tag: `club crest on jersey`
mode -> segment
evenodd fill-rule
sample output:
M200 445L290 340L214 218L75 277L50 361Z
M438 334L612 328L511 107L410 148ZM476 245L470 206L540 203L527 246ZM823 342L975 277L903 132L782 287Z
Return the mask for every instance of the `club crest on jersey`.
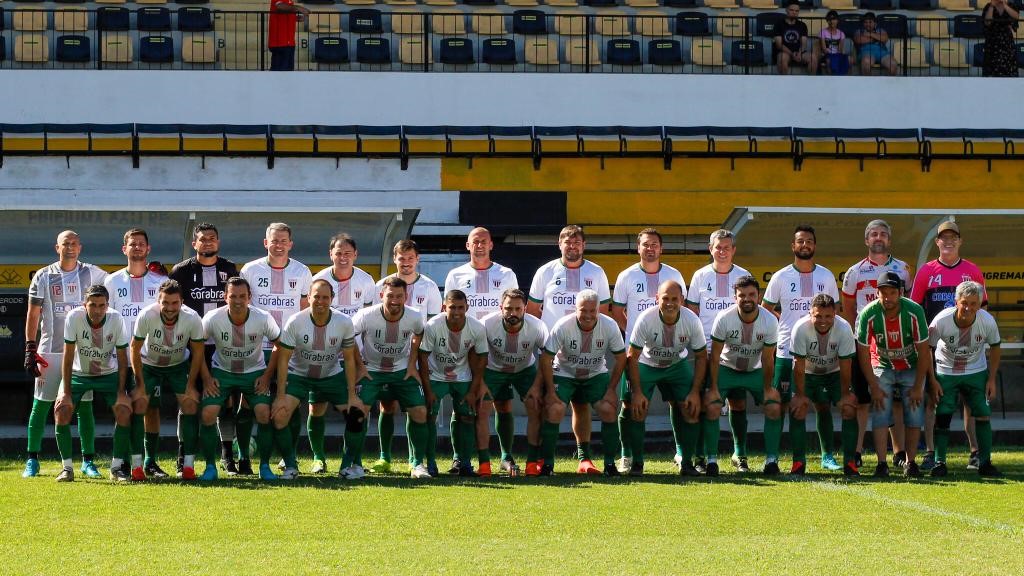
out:
M525 342L521 344L521 346L524 351L528 349L529 347L529 343L527 342Z
M761 340L762 342L764 338L764 334L762 333L757 333L756 336L756 340L760 342Z
M146 291L148 291L148 295L151 297L154 297L156 293L156 289L154 288L150 288Z
M354 296L357 300L358 299L362 296L362 291L354 291Z
M495 289L500 288L500 280L492 280L492 283Z
M294 289L296 287L297 283L297 279L289 279L288 283L290 289Z
M336 346L337 342L337 337L331 337L329 341L331 347L332 345L332 347Z
M604 340L600 339L596 340L596 347L599 348L603 347L604 343Z
M218 277L221 283L222 282L226 282L227 278L227 273L225 272L218 272Z
M72 284L67 287L67 291L69 295L72 295L76 294L78 288L77 284Z
M829 349L834 351L835 350L837 349L838 345L838 343L830 343L829 345Z
M110 343L112 340L112 334L107 334L105 338L106 342Z
M247 336L250 342L255 342L256 340L256 336L255 334L251 334Z
M888 338L894 342L897 342L900 338L900 332L898 331L887 331Z
M416 298L417 304L421 304L424 302L425 298L424 296L417 296L417 300Z
M825 291L825 287L824 283L818 283L817 286L818 292L820 293Z
M403 339L407 339L410 335L411 331L409 330L404 330L402 333L402 337Z
M984 336L980 334L976 334L975 337L975 341L980 343L984 338Z
M593 280L589 278L585 278L584 281L585 285L589 288L592 286L593 282Z

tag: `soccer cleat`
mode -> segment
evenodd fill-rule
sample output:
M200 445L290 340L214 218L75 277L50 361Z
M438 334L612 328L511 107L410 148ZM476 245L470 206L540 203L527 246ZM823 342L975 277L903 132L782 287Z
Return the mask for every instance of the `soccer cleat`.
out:
M978 471L979 476L984 477L999 477L1003 474L989 461L979 464Z
M554 474L553 467L553 463L544 462L540 465L539 476L553 476Z
M183 470L184 466L182 457L176 460L176 475L179 479L183 477Z
M731 458L731 462L734 467L738 472L742 473L746 473L750 472L747 456L739 456L733 455Z
M56 478L56 482L70 482L74 481L74 473L72 467L64 467L61 471Z
M327 463L323 460L318 459L314 459L310 472L312 474L322 474L326 472L327 468Z
M279 478L286 480L294 480L298 478L299 472L297 468L288 467L283 470Z
M379 459L370 466L370 470L375 473L382 474L391 472L391 463L388 461L383 459Z
M793 461L789 475L795 475L802 476L806 475L806 466L805 462L801 461Z
M432 478L432 476L427 469L423 464L420 464L415 466L411 469L410 474L411 478L418 479L427 479Z
M215 481L218 479L218 475L216 466L212 465L207 465L205 469L203 474L197 478L201 481Z
M533 477L541 475L541 464L537 461L528 461L526 464L525 475L529 477Z
M620 473L626 474L631 470L633 462L633 457L625 457L625 456L616 461L615 465Z
M915 461L907 461L903 467L904 472L907 477L916 478L922 477L921 471L918 465Z
M450 475L458 475L461 468L462 468L462 462L458 459L454 459L451 466L447 472Z
M491 462L481 462L478 467L477 475L481 477L489 477L492 475Z
M145 475L151 477L159 479L167 478L170 476L164 471L163 471L157 462L152 460L145 464L144 471Z
M235 476L239 474L236 462L233 458L220 459L220 464L221 468L225 471L227 475L231 476Z
M719 476L719 468L717 462L708 462L705 467L705 474L709 477L715 477ZM695 470L700 470L695 467Z
M694 463L694 467L699 473L703 474L707 473L708 469L707 468L708 464L704 457L697 457ZM717 462L716 464L716 476L717 474Z
M34 477L38 476L40 469L39 461L35 458L27 458L24 469L22 475L23 478L27 478Z
M700 473L696 469L691 462L687 461L682 461L679 468L678 473L680 476L687 477L693 477L700 476Z
M285 460L283 458L278 462L277 466L278 470L285 470L287 467Z
M978 451L971 451L967 466L967 470L979 470L980 466L980 462L979 455Z
M140 466L132 467L130 476L132 481L145 481L147 477L145 470Z
M113 469L112 467L110 474L110 479L118 483L131 481L132 477L125 472L123 468L119 468Z
M683 462L682 454L676 453L673 458L673 461L677 470L677 471L681 471L681 469Z
M631 467L628 473L630 477L642 477L644 473L644 467L643 463L634 462Z
M595 466L592 460L588 459L580 460L577 470L577 474L600 475L601 471Z
M863 467L862 453L860 452L855 452L855 458L854 462L857 468Z
M920 469L924 471L929 471L933 469L936 464L934 451L927 451L924 456L921 464Z
M520 475L521 471L519 467L511 457L502 460L500 464L500 470L507 473L511 477L515 477Z
M183 480L194 480L197 478L194 467L183 466L179 477Z
M778 463L773 461L774 462L766 462L764 466L762 471L763 475L768 476L775 476L781 473Z
M436 477L440 475L440 473L436 462L428 462L427 467L428 472L430 473L432 477Z
M95 479L100 479L103 477L92 460L83 461L81 468L81 472L86 478Z
M252 468L251 461L248 459L240 459L237 463L237 475L247 475L251 476L255 474Z
M460 477L479 477L479 474L475 471L470 464L467 464L461 467L460 467L458 475Z
M905 451L900 451L893 454L892 466L897 467L903 467L907 460L907 455Z
M889 467L887 463L883 462L879 462L876 467L873 476L876 478L888 478L890 474L889 473Z
M930 477L946 477L948 474L948 468L944 462L936 462L934 466L930 469Z
M621 477L622 475L618 468L615 464L606 464L604 468L603 475L607 477Z
M348 480L356 480L364 478L367 474L364 468L359 465L352 465L341 470L338 477Z
M830 471L837 471L842 468L836 461L832 454L826 454L821 456L821 465L822 469Z
M859 477L860 475L859 469L855 462L852 461L845 464L843 468L843 472L844 476L851 477Z
M272 471L270 465L261 463L259 466L259 476L260 480L268 481L272 481L279 480L280 477Z

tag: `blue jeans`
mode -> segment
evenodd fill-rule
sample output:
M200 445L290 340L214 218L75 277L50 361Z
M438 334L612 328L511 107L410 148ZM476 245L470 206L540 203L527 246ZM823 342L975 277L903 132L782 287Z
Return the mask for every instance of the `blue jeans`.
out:
M881 410L872 411L872 428L887 427L892 424L892 406L894 391L898 390L902 399L901 403L904 417L904 426L912 428L919 428L923 426L925 411L923 400L916 408L911 408L909 400L910 396L910 391L913 387L916 375L916 369L902 370L894 370L890 368L875 367L873 370L880 387L885 394L884 405Z

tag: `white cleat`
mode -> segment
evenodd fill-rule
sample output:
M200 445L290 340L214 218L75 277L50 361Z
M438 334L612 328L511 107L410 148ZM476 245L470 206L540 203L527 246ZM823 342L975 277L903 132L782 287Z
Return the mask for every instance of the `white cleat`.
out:
M616 461L616 467L619 472L623 474L628 474L632 468L633 458L631 457L623 457Z
M296 480L299 476L299 471L295 468L285 468L281 474L279 478L286 480Z
M681 455L679 454L675 454L673 459L676 470L679 471L681 470L683 460Z
M410 476L415 479L428 479L432 478L432 476L427 469L425 465L420 464L411 469Z
M364 478L368 475L362 466L357 465L353 465L341 470L339 474L340 477L349 480L356 480Z

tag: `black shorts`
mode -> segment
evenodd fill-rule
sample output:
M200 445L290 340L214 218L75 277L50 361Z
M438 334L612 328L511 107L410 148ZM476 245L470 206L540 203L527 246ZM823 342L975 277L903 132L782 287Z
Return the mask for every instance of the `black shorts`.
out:
M864 375L856 358L851 364L851 382L854 393L857 399L858 404L863 405L871 404L871 398L869 385Z

